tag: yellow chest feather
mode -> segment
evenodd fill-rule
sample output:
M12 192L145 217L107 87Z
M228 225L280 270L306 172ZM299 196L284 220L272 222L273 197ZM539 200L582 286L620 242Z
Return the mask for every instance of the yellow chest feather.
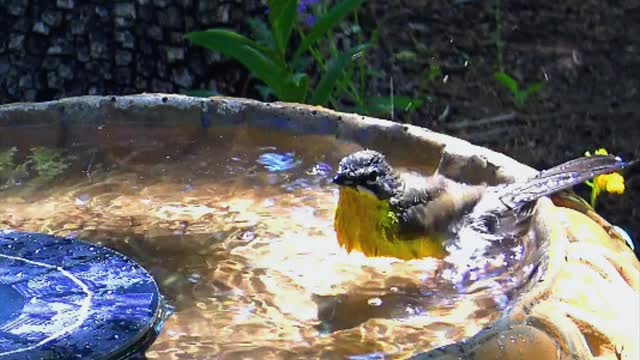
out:
M356 250L370 257L394 257L405 260L427 257L442 258L446 254L441 239L425 236L408 239L403 237L398 219L392 211L388 201L381 201L371 194L361 192L351 188L343 187L340 191L334 226L339 244L349 252Z

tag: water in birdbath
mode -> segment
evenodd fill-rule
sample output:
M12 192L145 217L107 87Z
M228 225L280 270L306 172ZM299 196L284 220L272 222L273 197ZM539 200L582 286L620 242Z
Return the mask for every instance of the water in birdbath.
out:
M135 259L152 273L174 311L162 333L146 354L149 359L272 358L342 358L346 356L384 354L389 359L455 342L472 335L497 318L517 294L528 284L537 251L521 240L491 244L458 244L459 248L443 260L428 259L407 261L348 254L338 246L332 226L338 190L330 181L340 157L361 148L322 136L297 136L247 128L240 130L217 130L181 145L168 145L159 139L141 134L124 138L117 146L96 148L87 143L64 149L20 148L0 143L0 229L15 229L75 237L112 248ZM134 130L122 125L114 134L130 134Z

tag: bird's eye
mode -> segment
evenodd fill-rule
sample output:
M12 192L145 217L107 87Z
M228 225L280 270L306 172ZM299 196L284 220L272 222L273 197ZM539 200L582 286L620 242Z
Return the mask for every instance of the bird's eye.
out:
M371 184L376 182L378 178L379 175L377 171L371 171L366 177L366 182Z

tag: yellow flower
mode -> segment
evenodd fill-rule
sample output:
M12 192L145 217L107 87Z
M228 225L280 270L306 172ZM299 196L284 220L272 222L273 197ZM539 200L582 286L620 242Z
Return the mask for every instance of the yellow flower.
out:
M597 199L602 191L606 192L610 194L621 195L625 192L625 185L623 176L618 173L612 173L610 174L600 175L594 178L593 182L586 181L586 184L592 188L591 195L591 205L595 210ZM593 156L608 156L609 154L607 150L603 148L595 149ZM589 157L593 155L589 151L585 151L585 156Z
M595 155L605 156L609 155L606 149L602 148L595 150Z
M608 156L609 155L607 150L603 148L598 148L600 149L595 150L594 155L604 156ZM588 151L586 151L585 154L585 156L589 157L592 156L590 152Z
M604 175L597 176L594 180L594 186L598 192L602 191L606 191L607 193L619 195L623 194L625 190L625 185L623 176L618 173L612 173Z

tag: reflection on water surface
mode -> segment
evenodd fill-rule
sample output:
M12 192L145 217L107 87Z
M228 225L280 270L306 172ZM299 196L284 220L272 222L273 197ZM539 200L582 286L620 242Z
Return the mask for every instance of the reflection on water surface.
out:
M326 138L314 137L299 138L248 130L232 133L215 133L184 145L169 146L150 138L127 138L102 150L84 144L64 150L69 165L64 176L51 180L25 179L0 190L0 227L73 236L113 248L137 260L153 274L175 312L146 356L151 359L270 358L342 358L353 355L386 354L390 359L456 341L473 334L498 317L498 310L505 308L533 268L520 265L523 247L519 242L496 244L459 244L461 248L444 261L427 260L406 262L389 259L367 259L358 254L346 254L337 244L332 225L338 190L329 181L340 157L358 148ZM17 153L16 162L26 157Z

